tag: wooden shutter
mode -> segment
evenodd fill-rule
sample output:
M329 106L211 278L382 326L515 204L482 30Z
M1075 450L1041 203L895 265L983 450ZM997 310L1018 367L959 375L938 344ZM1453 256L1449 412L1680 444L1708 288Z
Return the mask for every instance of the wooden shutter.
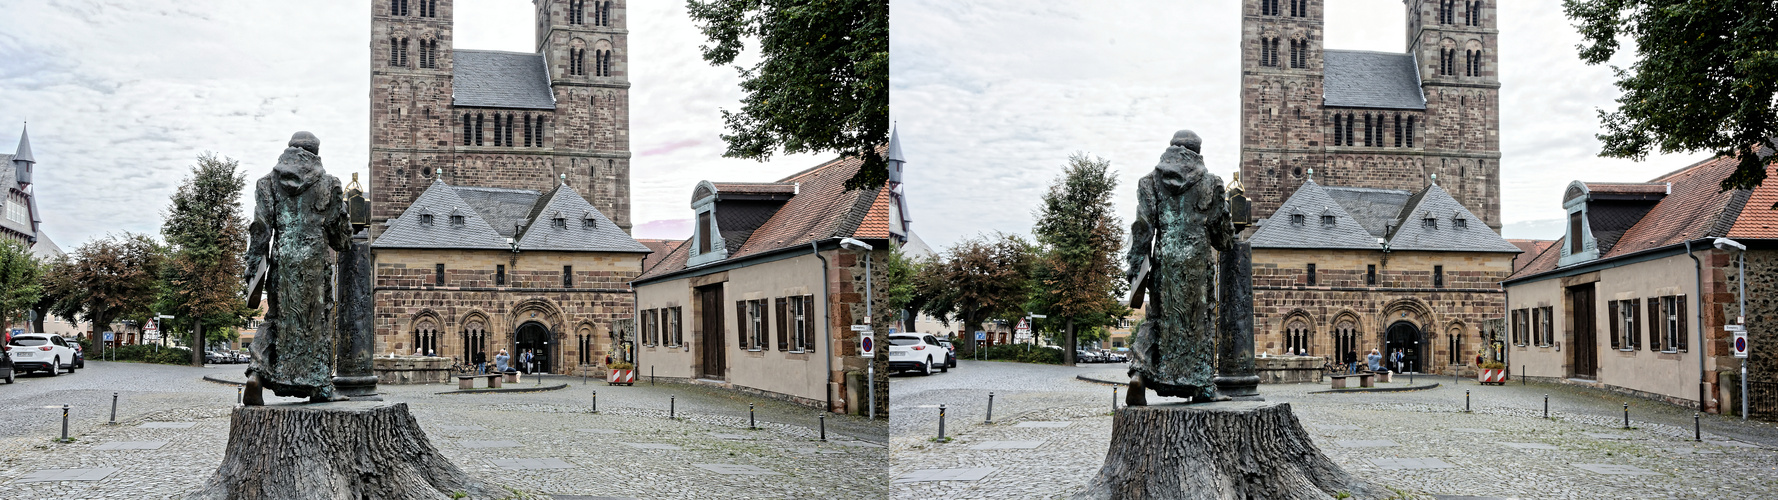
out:
M1665 328L1664 315L1662 315L1660 298L1656 297L1646 298L1649 339L1648 347L1650 351L1659 351L1663 350Z
M1620 349L1620 325L1621 321L1619 318L1619 301L1608 301L1608 310L1610 342L1611 349Z
M1634 299L1625 300L1623 306L1628 308L1628 323L1630 331L1629 336L1629 348L1634 350L1645 345L1643 334L1644 334L1640 320L1641 316L1641 303Z
M807 352L815 353L818 343L816 339L820 338L816 333L818 327L824 327L825 316L817 315L814 297L813 295L806 295L801 298L804 302L804 308L805 326L804 330L805 340L804 345Z
M749 349L748 339L749 337L747 329L748 324L746 305L746 301L735 301L737 314L736 313L737 334L739 345L742 350Z
M775 300L778 351L787 351L789 346L788 337L788 304L786 298L780 297Z
M1681 352L1687 352L1689 336L1686 296L1680 295L1675 297L1675 305L1677 318L1678 330L1676 335L1677 341L1677 350Z

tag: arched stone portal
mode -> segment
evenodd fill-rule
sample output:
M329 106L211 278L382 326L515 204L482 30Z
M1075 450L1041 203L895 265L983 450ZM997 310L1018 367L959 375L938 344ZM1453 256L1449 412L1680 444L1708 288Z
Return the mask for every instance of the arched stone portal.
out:
M1403 355L1401 366L1397 369L1404 372L1424 372L1424 342L1423 333L1414 323L1407 321L1397 321L1388 327L1385 334L1385 351L1381 353L1384 357L1385 365L1392 358L1392 354L1398 349L1402 351Z
M533 365L533 372L550 372L552 368L551 363L551 352L556 346L550 342L551 338L549 330L545 325L534 321L529 321L520 325L515 333L514 364L528 350L534 354Z

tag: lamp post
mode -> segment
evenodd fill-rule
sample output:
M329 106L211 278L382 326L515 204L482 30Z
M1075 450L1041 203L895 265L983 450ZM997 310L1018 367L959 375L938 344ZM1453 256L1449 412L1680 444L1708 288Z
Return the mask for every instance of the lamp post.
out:
M840 243L842 247L866 252L865 258L866 268L866 324L874 324L874 318L873 309L874 301L872 281L872 257L869 252L875 249L872 245L852 238L843 238ZM867 364L867 383L868 419L874 420L876 404L876 398L874 368L876 361L874 355ZM874 327L860 333L875 336Z

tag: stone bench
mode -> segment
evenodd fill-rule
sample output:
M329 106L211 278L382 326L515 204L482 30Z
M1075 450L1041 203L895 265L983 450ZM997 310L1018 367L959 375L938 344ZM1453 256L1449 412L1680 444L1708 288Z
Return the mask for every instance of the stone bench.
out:
M502 381L503 377L499 374L475 374L473 375L459 375L457 378L460 390L473 389L475 380L479 378L487 378L487 388L498 388L502 387Z
M1391 383L1392 379L1392 372L1386 371L1381 372L1376 373L1377 382L1382 383Z
M1330 375L1331 383L1331 389L1343 389L1347 387L1346 379L1354 375L1335 374L1337 375Z
M1375 373L1365 372L1367 373L1361 373L1357 375L1360 379L1360 387L1370 388L1371 387L1375 387Z

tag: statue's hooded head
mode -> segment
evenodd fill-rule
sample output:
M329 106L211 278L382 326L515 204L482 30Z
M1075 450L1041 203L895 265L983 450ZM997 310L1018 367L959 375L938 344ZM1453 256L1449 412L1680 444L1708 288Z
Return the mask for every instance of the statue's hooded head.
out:
M1196 133L1189 130L1180 130L1174 135L1166 152L1157 166L1157 180L1164 189L1173 194L1183 193L1201 179L1205 172L1200 154L1201 139Z
M321 178L324 174L318 154L319 148L319 140L314 134L301 130L293 135L285 151L274 168L279 183L291 189L298 190Z

